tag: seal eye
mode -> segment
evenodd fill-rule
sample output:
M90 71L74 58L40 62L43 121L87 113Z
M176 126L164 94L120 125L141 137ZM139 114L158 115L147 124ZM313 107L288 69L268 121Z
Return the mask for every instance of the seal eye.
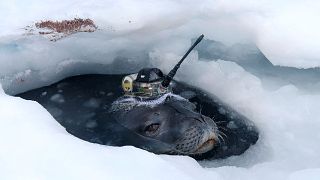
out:
M150 135L148 136L152 135L156 135L155 134L159 128L160 126L160 124L158 123L155 123L151 124L147 126L146 125L144 132L145 130L146 135Z

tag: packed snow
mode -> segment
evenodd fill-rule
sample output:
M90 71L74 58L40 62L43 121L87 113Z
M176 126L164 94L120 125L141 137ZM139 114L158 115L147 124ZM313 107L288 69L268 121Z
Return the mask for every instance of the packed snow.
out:
M132 73L146 66L157 66L167 73L180 58L191 44L191 40L203 33L206 39L217 40L229 45L237 43L255 43L274 65L308 68L320 67L319 46L320 41L318 20L320 3L314 0L304 1L255 1L243 0L235 2L230 0L196 1L189 0L159 1L152 0L132 1L125 0L113 1L104 1L94 0L88 1L72 0L68 1L46 0L15 1L4 0L0 2L0 14L2 18L0 22L0 144L0 179L7 179L208 179L232 180L237 179L281 179L295 180L320 178L320 97L318 76L303 79L299 81L316 81L306 90L289 83L279 85L278 81L281 77L268 79L268 84L258 75L252 73L239 63L223 60L201 59L197 51L193 51L179 70L176 79L196 86L215 96L254 122L260 131L260 140L244 154L224 159L199 161L183 156L156 155L133 147L111 147L85 142L67 133L61 125L39 103L15 97L12 95L34 88L44 86L72 75L90 73ZM98 27L97 31L90 33L76 33L54 42L40 35L26 35L24 28L42 20L62 20L76 18L91 18ZM57 93L50 99L62 103L65 99ZM84 106L95 106L98 102L92 99ZM273 83L278 85L269 88Z

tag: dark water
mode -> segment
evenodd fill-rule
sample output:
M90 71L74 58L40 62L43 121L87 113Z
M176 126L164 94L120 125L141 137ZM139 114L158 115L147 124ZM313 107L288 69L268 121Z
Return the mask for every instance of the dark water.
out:
M123 94L121 86L121 81L124 75L78 75L80 76L69 77L51 85L32 90L16 95L25 99L37 101L50 112L55 119L70 133L77 137L90 142L109 145L115 145L117 146L128 145L123 143L117 143L116 139L123 138L135 138L129 133L125 136L116 134L116 122L112 120L109 121L111 129L100 129L98 119L107 112L110 107L111 103ZM225 105L215 97L209 97L203 92L195 88L178 82L174 82L173 89L174 93L179 94L187 98L197 106L196 110L209 117L212 117L219 127L219 130L225 134L224 141L218 147L207 153L194 157L195 159L212 158L224 158L233 155L238 155L242 153L257 141L258 137L258 133L254 125L246 118ZM105 120L109 117L103 117Z

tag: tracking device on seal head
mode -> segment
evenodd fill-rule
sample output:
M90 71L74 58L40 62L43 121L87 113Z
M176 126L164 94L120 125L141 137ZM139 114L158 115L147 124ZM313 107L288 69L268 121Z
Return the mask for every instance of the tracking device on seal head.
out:
M152 98L160 96L171 91L170 83L179 68L181 64L188 55L199 42L203 39L204 35L202 34L189 49L179 62L176 65L169 73L169 74L165 76L160 69L156 68L145 68L141 69L138 73L125 76L122 81L122 87L125 93L125 95L130 96L137 96L143 98Z

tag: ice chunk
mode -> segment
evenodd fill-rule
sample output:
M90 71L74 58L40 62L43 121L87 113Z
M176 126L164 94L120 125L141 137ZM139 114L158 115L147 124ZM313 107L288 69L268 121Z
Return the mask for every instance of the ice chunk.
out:
M65 101L64 96L60 94L55 94L51 96L50 100L56 103L64 103Z
M90 108L98 108L100 106L101 100L94 98L90 98L90 99L86 101L83 105L84 106Z

